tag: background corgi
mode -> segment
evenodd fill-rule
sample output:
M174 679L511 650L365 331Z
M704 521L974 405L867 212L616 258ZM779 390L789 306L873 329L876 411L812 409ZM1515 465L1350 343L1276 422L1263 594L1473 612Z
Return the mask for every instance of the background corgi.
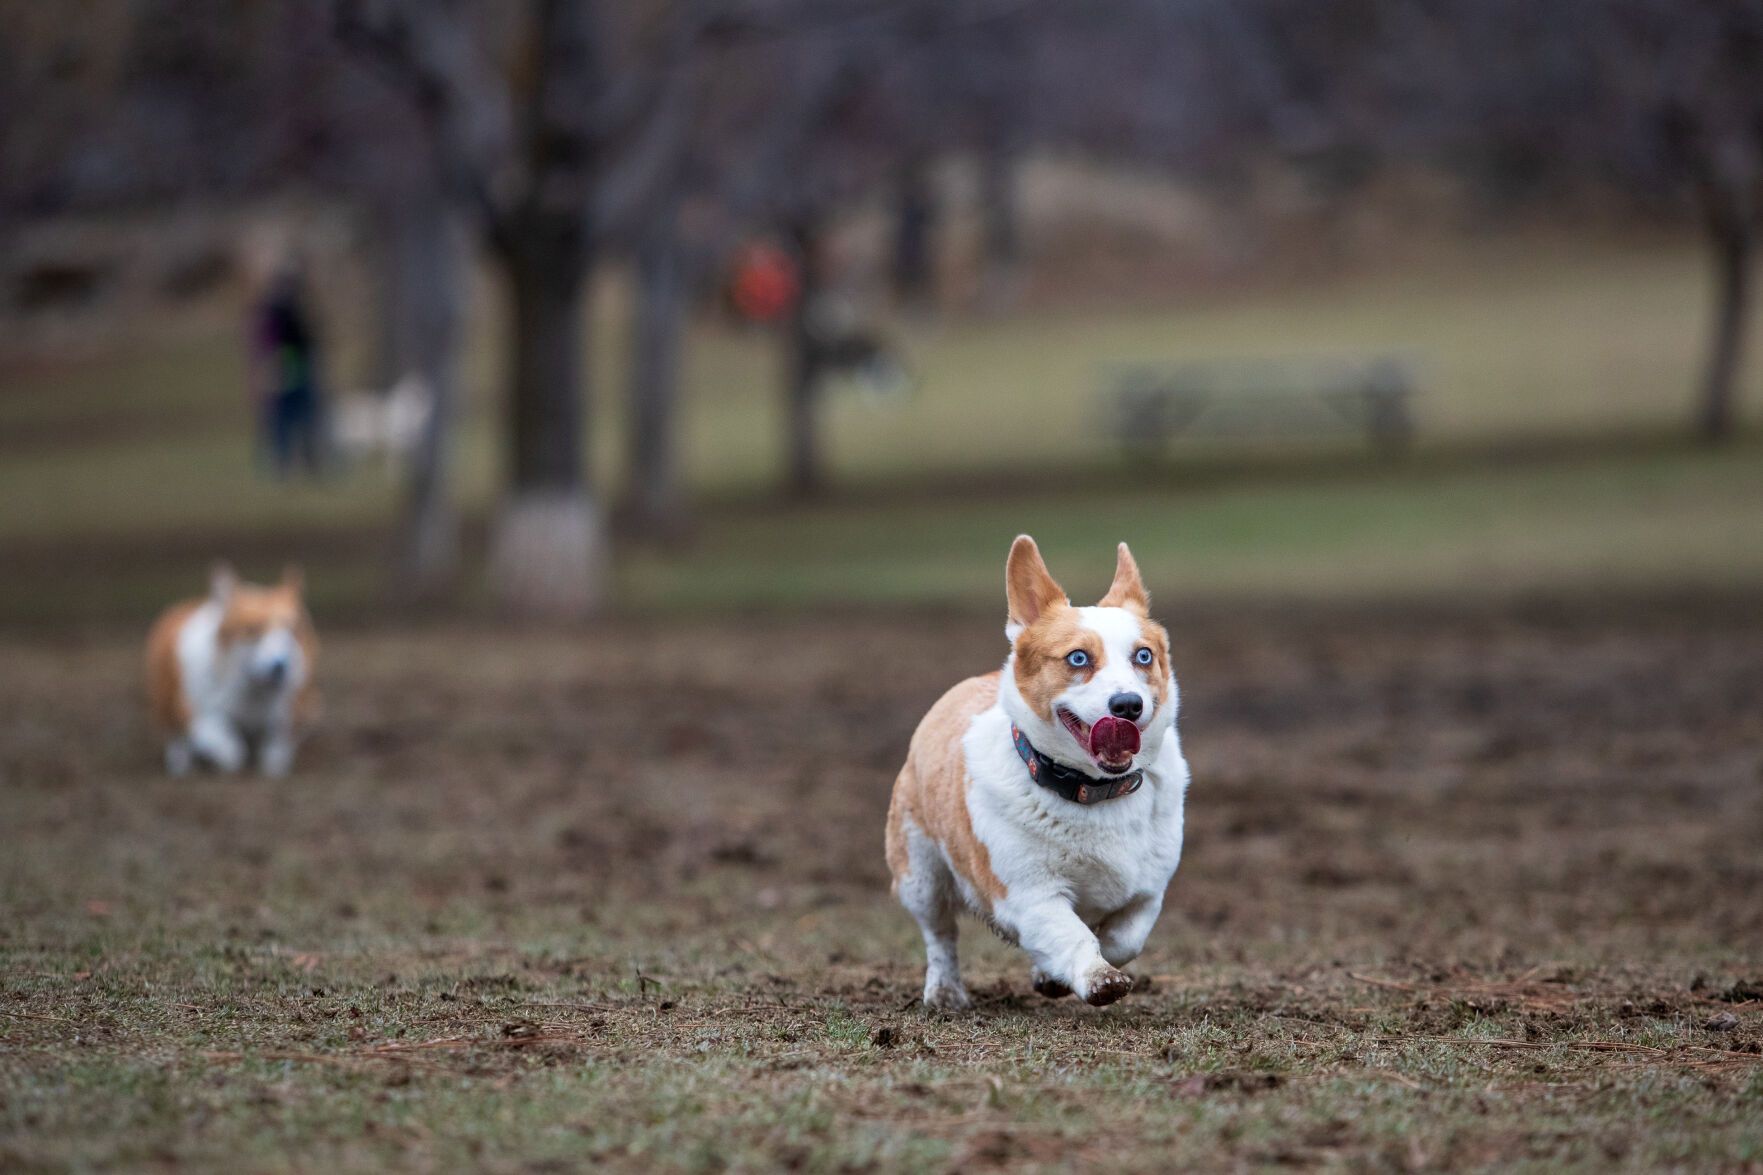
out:
M241 769L254 751L258 768L271 777L286 775L292 764L299 732L317 717L318 699L311 682L318 642L302 598L303 577L298 567L289 567L277 587L242 584L229 566L220 563L212 571L209 597L185 601L167 610L152 627L147 644L147 686L152 717L165 741L165 765L171 774L185 774L199 759L227 773Z
M1155 920L1181 852L1185 793L1190 777L1175 728L1179 694L1169 664L1167 632L1149 617L1149 599L1128 546L1120 543L1114 583L1096 607L1075 608L1048 571L1033 540L1022 534L1011 547L1006 574L1010 652L1002 671L964 681L945 694L921 720L894 788L885 847L897 897L921 926L928 955L923 1001L931 1008L965 1008L971 1003L958 972L956 913L963 907L985 919L1000 936L1030 952L1035 990L1053 999L1074 992L1093 1005L1109 1004L1131 990L1131 980L1118 968L1138 955Z

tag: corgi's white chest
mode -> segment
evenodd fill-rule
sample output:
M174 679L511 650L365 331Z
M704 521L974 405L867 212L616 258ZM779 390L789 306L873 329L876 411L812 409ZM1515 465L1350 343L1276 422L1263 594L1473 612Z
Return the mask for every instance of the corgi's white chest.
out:
M212 601L193 612L177 636L177 662L184 695L193 713L209 713L224 716L245 730L257 730L271 723L285 708L300 679L300 673L292 674L272 688L253 686L248 671L248 650L220 643L219 632L224 610Z
M1074 908L1086 922L1094 922L1146 895L1161 895L1179 863L1187 769L1175 738L1168 739L1147 769L1146 785L1131 795L1084 806L1062 798L1032 782L1009 736L1009 721L1000 708L977 716L963 744L973 782L968 797L976 835L988 848L994 869L1004 881L1038 885L1050 882L1069 895Z
M1137 898L1162 892L1175 869L1180 840L1172 842L1151 811L1147 810L1134 820L1102 836L1093 829L1082 830L1087 834L1068 838L1049 837L1051 849L1066 839L1065 851L1059 854L1058 871L1069 879L1074 907L1085 921L1093 923Z

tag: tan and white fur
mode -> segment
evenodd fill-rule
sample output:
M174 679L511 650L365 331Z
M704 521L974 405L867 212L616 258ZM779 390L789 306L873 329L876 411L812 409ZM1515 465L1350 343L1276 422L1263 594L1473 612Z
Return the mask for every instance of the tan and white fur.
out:
M1024 534L1011 546L1006 575L1010 653L1001 671L960 682L933 706L916 730L893 792L885 844L896 895L922 929L927 956L923 1001L931 1009L960 1009L971 1005L958 966L956 913L965 908L1030 954L1036 991L1053 998L1073 993L1095 1006L1110 1003L1130 991L1131 979L1119 969L1141 952L1180 857L1188 770L1175 726L1179 699L1164 629L1149 618L1149 597L1127 544L1120 544L1114 582L1096 607L1075 607L1049 573L1033 540ZM1013 743L1013 723L1043 755L1103 779L1111 774L1079 736L1131 693L1140 696L1140 745L1130 767L1145 772L1138 791L1089 805L1068 800L1035 782Z
M229 566L215 567L208 597L184 601L166 610L151 630L147 646L147 686L152 719L163 740L166 770L181 776L200 763L229 773L241 770L253 755L262 773L279 778L291 770L299 737L316 716L318 701L312 682L318 641L302 598L303 578L298 568L288 567L280 584L269 588L241 583Z

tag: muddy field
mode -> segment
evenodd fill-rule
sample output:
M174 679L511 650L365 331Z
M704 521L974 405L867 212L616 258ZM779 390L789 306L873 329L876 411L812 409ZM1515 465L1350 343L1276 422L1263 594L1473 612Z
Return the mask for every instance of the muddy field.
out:
M289 781L160 778L138 705L138 649L124 637L0 644L0 1169L568 1170L591 1161L616 1169L1141 1169L1210 1167L1763 1169L1763 619L1662 608L1586 617L1200 613L1171 621L1192 773L1188 849L1128 999L1102 1011L1031 995L1026 960L967 923L963 939L974 1016L924 1016L917 931L889 897L880 841L891 781L916 719L946 685L1002 660L1001 616L858 616L708 625L608 624L585 634L446 627L325 634L325 722Z

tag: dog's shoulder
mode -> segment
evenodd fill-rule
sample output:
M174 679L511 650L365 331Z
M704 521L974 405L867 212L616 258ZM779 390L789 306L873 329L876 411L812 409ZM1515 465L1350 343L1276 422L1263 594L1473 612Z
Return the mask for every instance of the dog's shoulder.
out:
M999 688L999 673L993 673L964 680L947 691L927 712L912 737L906 769L912 774L920 792L963 796L968 778L962 740L976 717L996 704Z
M319 649L319 642L316 629L308 613L302 608L300 618L295 628L295 638L300 648L304 665L303 678L295 697L295 719L301 727L311 727L321 720L324 708L321 696L316 686L316 666Z
M194 598L175 604L163 612L150 630L146 647L147 688L151 713L156 724L166 731L180 731L187 727L190 716L183 686L179 646L182 634L189 621L206 603L206 599Z
M309 613L302 604L293 628L293 635L306 665L309 678L313 668L316 664L320 648L318 633Z
M975 716L991 708L998 700L1000 671L987 674L969 678L953 686L930 708L916 730L911 743L911 756L916 760L938 761L952 755L959 762L961 740Z
M952 868L967 881L976 895L988 906L1005 895L1005 887L993 873L987 849L974 835L967 799L969 777L962 740L975 718L996 704L999 688L998 672L964 680L950 689L932 706L918 726L896 785L889 823L889 860L897 879L906 872L907 864L904 842L904 824L907 820L941 845Z

